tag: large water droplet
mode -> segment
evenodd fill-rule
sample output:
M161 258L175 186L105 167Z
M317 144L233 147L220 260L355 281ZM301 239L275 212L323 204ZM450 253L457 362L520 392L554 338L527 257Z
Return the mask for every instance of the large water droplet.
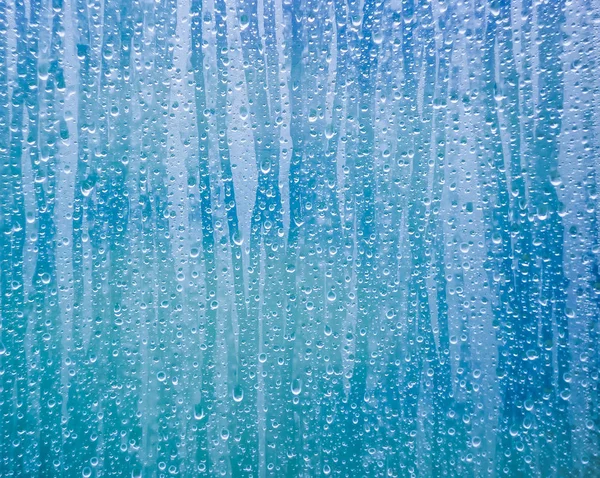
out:
M298 396L302 391L302 383L301 379L297 378L296 378L292 380L291 387L291 391L293 395Z

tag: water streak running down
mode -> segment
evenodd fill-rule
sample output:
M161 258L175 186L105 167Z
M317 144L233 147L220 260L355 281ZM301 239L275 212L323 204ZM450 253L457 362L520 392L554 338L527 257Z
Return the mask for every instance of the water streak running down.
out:
M596 477L600 475L600 253L598 189L600 169L600 0L0 0L0 477L490 477Z

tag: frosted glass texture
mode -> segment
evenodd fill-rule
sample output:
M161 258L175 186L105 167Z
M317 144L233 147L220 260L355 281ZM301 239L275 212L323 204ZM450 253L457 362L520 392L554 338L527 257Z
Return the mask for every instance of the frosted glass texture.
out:
M589 0L0 0L0 477L491 477L600 477L600 249L598 196L600 137L600 1Z

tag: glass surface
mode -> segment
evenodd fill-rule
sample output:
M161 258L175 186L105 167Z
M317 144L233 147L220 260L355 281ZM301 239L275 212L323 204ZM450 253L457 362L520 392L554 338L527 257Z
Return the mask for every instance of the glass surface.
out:
M600 299L598 188L600 133L600 2L591 0L0 0L0 477L199 477L438 477L600 477L599 313Z

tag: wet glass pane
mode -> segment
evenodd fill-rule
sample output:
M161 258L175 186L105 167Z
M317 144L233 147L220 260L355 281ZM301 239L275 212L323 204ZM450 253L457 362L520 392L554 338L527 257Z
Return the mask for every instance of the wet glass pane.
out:
M596 0L0 0L0 477L321 477L592 477L600 475L599 315L600 311L600 251L598 197L600 113L600 3Z

